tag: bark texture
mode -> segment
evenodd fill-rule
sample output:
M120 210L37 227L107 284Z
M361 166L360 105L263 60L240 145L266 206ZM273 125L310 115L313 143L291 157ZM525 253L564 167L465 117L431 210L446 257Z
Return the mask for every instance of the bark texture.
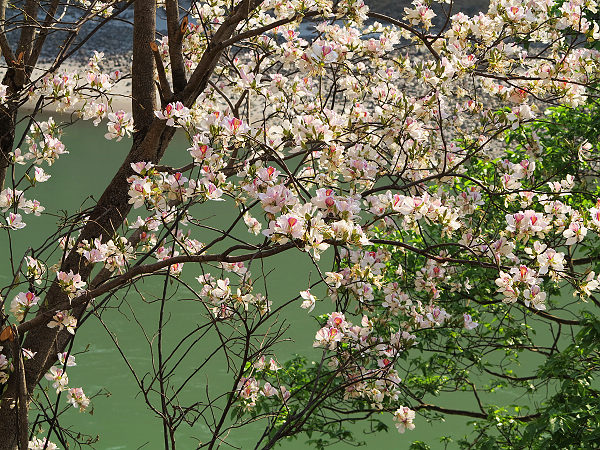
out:
M12 150L15 136L16 108L11 108L10 106L6 108L0 106L0 192L4 187L8 169L10 167L9 154Z
M155 69L154 56L150 44L155 41L156 16L156 0L135 0L134 5L133 55L132 68L132 108L135 124L134 140L144 136L153 120L156 103L156 91L154 79Z

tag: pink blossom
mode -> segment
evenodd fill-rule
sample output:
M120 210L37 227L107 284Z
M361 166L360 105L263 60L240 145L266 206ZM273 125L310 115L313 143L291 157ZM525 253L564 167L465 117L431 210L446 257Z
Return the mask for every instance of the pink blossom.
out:
M464 322L464 328L468 330L471 330L475 328L479 325L478 323L473 321L471 315L470 315L466 313L463 314Z
M77 325L77 319L66 311L59 311L53 316L53 320L47 324L48 328L53 328L58 327L59 331L62 331L65 327L70 334L75 334L75 329Z
M397 421L396 425L398 432L403 433L407 430L412 430L416 427L413 423L415 416L415 412L409 408L404 406L402 406L396 410L394 414L394 421Z
M67 396L67 400L73 407L78 408L81 413L89 406L90 400L85 394L82 388L72 388L68 390Z
M310 293L310 289L305 291L301 291L300 294L301 298L305 300L301 303L301 308L306 309L310 312L314 309L316 298L314 295Z
M66 389L68 385L68 377L66 373L62 368L58 368L54 366L52 366L44 377L48 380L53 382L52 386L55 388L57 393Z
M340 329L333 327L323 327L316 333L315 338L314 347L327 347L331 350L336 349L337 343L341 341L343 337L343 333L338 330Z
M22 221L22 217L20 214L16 214L11 212L6 219L9 228L13 230L18 230L23 228L27 225Z
M58 450L59 448L57 445L49 441L45 437L41 438L33 437L33 439L28 442L28 450Z
M40 298L36 296L34 292L29 291L25 293L21 292L12 300L10 310L17 319L18 321L22 321L27 311L34 306L37 305Z
M121 140L125 136L129 137L133 131L133 119L131 114L121 110L120 110L115 113L108 114L109 121L107 125L108 131L105 135L105 139L111 140L115 138L117 142Z

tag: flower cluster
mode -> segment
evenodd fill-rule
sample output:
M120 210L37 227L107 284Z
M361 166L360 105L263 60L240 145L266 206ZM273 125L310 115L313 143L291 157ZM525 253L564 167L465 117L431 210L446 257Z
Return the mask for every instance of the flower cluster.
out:
M116 138L117 143L125 136L129 137L134 130L134 124L132 115L122 110L116 111L118 112L108 114L108 123L107 125L108 131L105 135L105 139L111 140ZM96 110L87 116L92 116L97 115L97 108Z
M278 388L280 389L275 388L271 383L267 382L261 387L259 381L252 377L247 378L242 378L238 384L237 389L246 409L252 409L256 404L260 397L266 397L264 398L274 397L285 403L289 398L291 394L283 385Z
M59 450L58 446L52 442L47 440L44 436L43 438L33 437L33 439L28 442L28 450Z
M58 311L53 317L51 321L47 323L48 328L54 328L58 327L58 330L61 331L65 329L71 334L75 334L75 329L77 326L77 320L74 316L70 315L68 311Z
M194 179L189 179L180 172L176 172L172 174L156 170L152 164L144 162L132 163L131 166L136 173L128 178L130 203L136 208L146 205L148 209L155 210L163 216L168 215L172 206L187 201L203 202L207 200L222 200L227 184L222 176L217 175L214 169L220 167L222 161L218 158L212 160L214 166L210 165L208 159L201 167L200 178ZM192 153L196 150L192 148Z
M70 70L52 73L48 72L33 88L32 95L36 97L42 96L53 101L53 106L60 112L79 107L78 111L85 119L94 116L90 111L96 108L96 103L87 101L88 95L100 93L107 96L116 81L120 78L120 73L116 71L109 73L102 72L100 67L105 55L101 52L94 51L87 65L78 70ZM101 1L96 4L103 4Z
M243 263L231 264L222 263L221 267L224 272L228 272L235 276L240 280L236 288L232 290L232 280L228 277L217 279L210 274L206 274L197 278L198 282L202 284L200 295L211 305L211 309L214 316L220 319L230 319L235 318L242 313L247 314L248 311L253 311L260 316L264 316L270 312L272 303L261 293L255 293L251 282L252 275L248 270Z
M63 291L70 297L68 298L73 298L81 293L86 283L84 282L79 274L74 274L72 270L68 273L60 271L57 274L57 279L58 283Z
M394 421L397 421L396 426L399 432L403 433L407 430L413 430L415 427L413 421L415 418L415 413L416 412L405 406L399 407L394 414Z
M172 127L177 126L182 126L178 124L183 121L184 125L190 118L190 110L184 106L180 101L175 103L169 103L166 107L164 111L155 111L155 115L160 119L165 120L167 125Z
M18 321L22 321L24 317L27 313L33 306L37 305L40 299L34 292L29 291L25 293L23 292L18 294L14 298L11 303L10 311L15 317Z
M134 252L133 247L129 244L127 239L123 237L108 240L105 244L102 241L102 236L91 241L83 240L79 243L77 252L83 256L90 264L103 263L105 268L112 272L116 270L120 272L124 270L127 262L134 258Z
M69 380L66 372L68 367L76 366L75 357L66 353L59 353L57 357L61 367L52 366L44 377L52 383L52 387L56 389L57 394L63 391L67 391L67 402L75 408L78 408L80 412L84 412L90 404L90 400L85 394L82 388L68 388Z

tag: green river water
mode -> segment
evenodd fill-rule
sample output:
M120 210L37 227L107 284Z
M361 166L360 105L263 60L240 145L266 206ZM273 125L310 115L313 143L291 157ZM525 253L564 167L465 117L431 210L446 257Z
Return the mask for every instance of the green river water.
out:
M70 387L82 386L88 395L101 391L110 392L110 396L98 396L93 401L93 414L79 413L73 408L61 417L61 423L85 434L100 436L100 441L93 446L98 449L163 449L162 424L146 406L130 373L103 326L92 317L78 332L74 353L85 352L77 355L77 366L69 370ZM50 214L64 209L73 214L82 204L90 206L89 196L98 197L125 156L130 141L110 142L103 138L105 127L94 128L91 124L80 122L66 130L63 142L71 154L62 156L48 171L52 176L51 180L32 191L26 198L37 198ZM128 296L129 306L106 311L102 319L115 334L131 362L143 375L149 366L148 343L132 318L130 307L142 324L156 324L158 304L144 303L138 295ZM387 414L383 419L390 427L389 433L365 434L366 449L407 449L413 440L426 440L434 448L443 448L437 438L443 434L469 430L465 420L453 417L444 423L429 424L417 415L415 431L400 434L396 432L391 416ZM292 298L307 287L307 276L315 268L297 252L269 262L269 295L274 304ZM291 342L280 344L277 354L281 361L295 353L312 354L311 344L318 324L299 308L288 308ZM167 346L195 325L194 316L198 314L198 304L174 296L168 303L169 322L166 339ZM38 247L53 229L57 219L48 213L40 217L25 216L28 226L23 232L14 234L18 241L12 243L15 255L20 255L27 246ZM217 361L201 372L185 392L185 396L203 396L207 385L215 392L227 390L232 384L232 375L227 373L224 364ZM182 425L178 443L179 449L195 449L198 441L208 437L208 429L198 422L193 429ZM229 442L240 449L252 448L260 428L260 423L231 435ZM215 226L229 217L226 204L211 201L202 212ZM5 232L0 237L0 286L9 283L6 269L8 245ZM168 158L181 161L185 159L187 144L184 139L176 139L169 148ZM282 442L282 448L290 450L308 448L304 438ZM159 295L162 282L141 283L142 293ZM461 395L444 397L444 407L463 406ZM181 369L191 369L195 362L193 353ZM325 313L331 305L327 300L320 305ZM363 425L357 424L352 427L361 435ZM346 444L338 444L335 448L353 448ZM195 270L188 265L190 281ZM22 235L31 238L32 242L23 242ZM189 373L183 370L182 379ZM201 359L201 347L197 355ZM60 400L66 405L66 397Z

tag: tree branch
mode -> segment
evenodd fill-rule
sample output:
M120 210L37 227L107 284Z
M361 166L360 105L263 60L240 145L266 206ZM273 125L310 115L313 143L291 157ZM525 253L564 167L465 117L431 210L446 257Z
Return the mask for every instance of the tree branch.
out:
M154 118L154 111L156 107L156 91L154 82L155 68L154 54L149 44L155 40L156 14L156 0L135 0L134 5L133 52L132 73L132 108L135 127L134 141L144 136Z

